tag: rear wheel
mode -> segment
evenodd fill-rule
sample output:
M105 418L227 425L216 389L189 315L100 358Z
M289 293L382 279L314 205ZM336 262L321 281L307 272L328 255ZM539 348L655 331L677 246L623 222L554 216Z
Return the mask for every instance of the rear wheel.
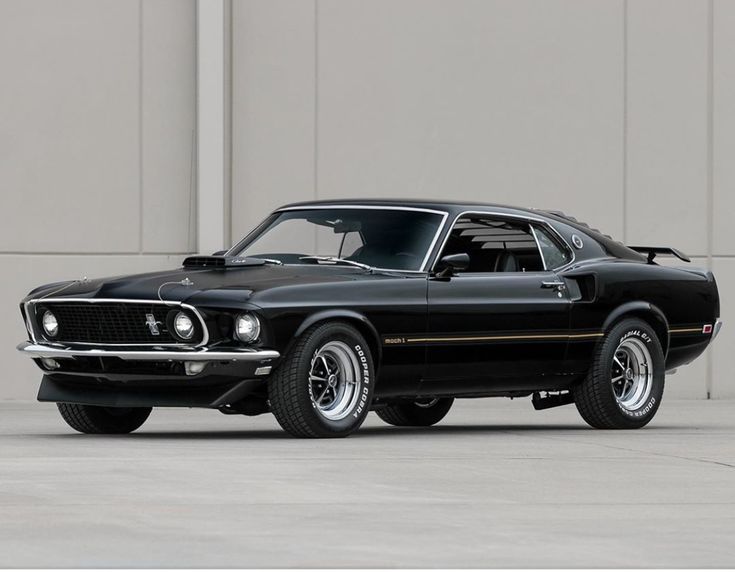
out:
M366 341L355 328L344 322L327 322L311 327L301 336L268 383L270 407L278 422L284 430L297 437L344 437L358 429L365 419L372 400L374 381L374 370L372 358Z
M146 421L152 410L151 408L140 408L106 407L64 403L56 403L62 417L70 427L81 433L94 434L125 434L136 430Z
M385 422L391 425L398 426L430 426L436 424L446 416L452 405L454 400L453 398L436 398L432 399L418 400L413 402L390 405L380 409L376 410L377 415Z
M645 322L636 318L628 318L615 325L597 347L593 365L586 379L573 389L574 399L578 410L586 422L595 428L608 429L633 429L643 427L653 419L661 402L664 388L665 364L662 348L655 331Z

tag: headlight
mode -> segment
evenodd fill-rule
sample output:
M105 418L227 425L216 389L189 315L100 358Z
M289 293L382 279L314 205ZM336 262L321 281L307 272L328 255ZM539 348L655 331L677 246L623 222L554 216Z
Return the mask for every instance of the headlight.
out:
M185 312L178 312L175 317L173 323L174 329L177 336L184 340L190 340L193 336L195 331L194 324L190 317Z
M240 314L235 321L235 337L241 341L247 343L257 340L260 334L260 323L257 317L252 314Z
M52 338L57 336L59 327L57 319L51 311L47 310L43 315L42 320L42 325L43 329L47 336Z

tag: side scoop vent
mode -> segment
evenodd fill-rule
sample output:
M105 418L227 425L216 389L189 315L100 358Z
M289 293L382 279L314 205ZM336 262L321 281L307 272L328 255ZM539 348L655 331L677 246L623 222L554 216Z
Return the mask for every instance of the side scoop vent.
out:
M263 260L242 257L206 256L192 256L186 258L183 263L183 268L202 268L221 269L237 267L252 266L258 266L264 264Z

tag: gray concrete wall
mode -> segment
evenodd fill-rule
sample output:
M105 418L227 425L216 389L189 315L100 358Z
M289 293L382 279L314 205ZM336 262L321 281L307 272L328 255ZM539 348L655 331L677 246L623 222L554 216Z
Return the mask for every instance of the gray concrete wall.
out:
M480 200L565 210L625 242L676 246L695 257L695 263L716 270L726 326L712 353L670 378L667 395L694 398L735 396L727 349L735 342L735 246L732 228L735 134L735 50L735 3L724 0L547 0L314 0L234 0L232 14L232 236L241 235L270 209L291 200L340 197L420 197Z
M194 195L191 181L195 110L195 25L193 0L125 0L0 0L0 68L3 77L0 92L0 259L2 270L0 285L0 355L3 365L0 398L33 399L40 375L34 365L13 350L26 336L16 303L36 284L58 280L134 272L178 265L183 254L194 250Z
M627 242L676 245L695 257L695 263L715 269L723 296L723 317L735 316L735 249L729 215L735 210L734 185L735 116L734 3L721 0L233 0L228 0L229 76L226 117L231 120L226 179L231 181L231 206L223 223L235 241L274 207L293 200L360 196L454 198L563 209ZM192 162L196 113L196 29L194 0L0 0L0 198L0 258L4 279L0 284L0 357L6 365L0 398L28 399L34 396L38 372L12 349L25 335L15 303L34 285L50 280L123 273L175 265L196 247ZM697 398L735 396L735 381L729 373L728 349L735 341L735 328L726 326L712 353L669 379L669 395Z

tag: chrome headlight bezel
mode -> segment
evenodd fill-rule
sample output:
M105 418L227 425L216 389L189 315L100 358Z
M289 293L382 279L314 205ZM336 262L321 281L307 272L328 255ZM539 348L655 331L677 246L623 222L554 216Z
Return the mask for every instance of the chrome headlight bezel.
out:
M256 342L260 338L261 326L260 321L256 315L252 313L246 312L236 316L233 327L233 334L235 339L241 342L249 344Z

